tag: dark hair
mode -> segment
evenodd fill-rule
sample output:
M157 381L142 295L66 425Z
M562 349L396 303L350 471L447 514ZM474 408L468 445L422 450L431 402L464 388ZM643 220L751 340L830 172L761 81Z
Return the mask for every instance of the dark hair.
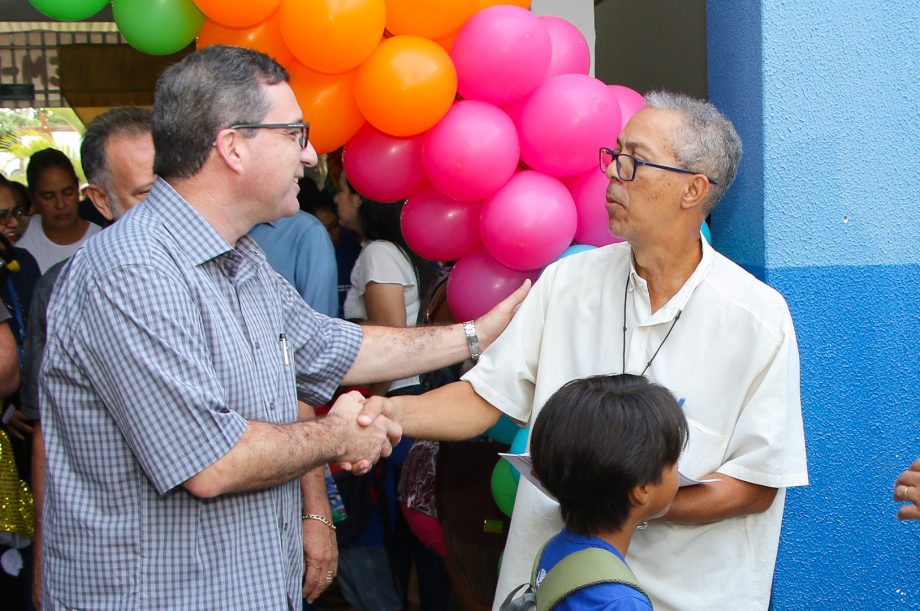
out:
M622 527L630 512L630 492L637 486L660 482L663 470L676 463L689 434L684 414L671 392L641 376L624 374L594 376L569 382L551 396L537 418L532 430L531 451L534 471L549 492L559 501L561 513L567 528L579 534L592 535L602 531L615 531Z
M28 189L26 185L20 182L16 181L10 181L10 186L23 197L25 206L31 215L32 209L32 203L31 196Z
M424 298L435 279L437 271L432 262L423 258L409 248L402 234L400 220L405 200L387 203L375 201L360 195L346 178L345 183L350 190L361 198L362 203L358 209L358 214L361 225L361 233L366 240L385 240L393 243L400 249L410 262L414 269L418 284L419 300Z
M315 181L310 176L305 176L298 181L300 189L297 196L300 209L311 214L315 215L318 210L327 210L337 216L337 209L334 200L325 192L318 188Z
M108 160L105 153L105 147L110 137L115 135L138 136L151 132L151 111L146 109L134 107L121 107L112 109L97 116L87 125L81 146L81 162L87 181L108 190Z
M38 181L43 173L49 169L55 167L59 168L71 174L75 183L79 182L72 163L64 153L59 150L51 148L47 148L34 153L30 157L28 165L26 169L26 173L29 190L34 190Z
M191 177L198 173L209 156L218 131L234 124L260 122L269 110L269 103L261 89L261 85L273 85L289 79L287 71L273 59L262 53L244 48L214 45L191 54L164 71L157 82L154 101L152 128L155 151L154 173L164 178ZM243 130L244 135L253 135L255 130Z

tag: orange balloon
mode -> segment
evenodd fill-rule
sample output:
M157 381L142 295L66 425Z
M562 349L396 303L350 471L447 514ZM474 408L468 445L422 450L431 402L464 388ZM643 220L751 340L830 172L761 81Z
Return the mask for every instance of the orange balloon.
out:
M367 121L382 132L399 137L416 135L432 127L446 114L456 96L457 76L454 65L446 51L433 41L413 35L402 35L389 38L382 42L367 61L358 69L355 90L357 104Z
M394 34L413 34L433 39L442 38L459 29L478 9L478 0L387 0L386 29Z
M354 69L365 61L374 50L383 34L386 20L386 8L384 0L283 0L280 10L282 35L288 47L299 61L312 69L326 73L341 73Z
M358 108L354 95L356 71L333 75L317 72L295 61L290 70L290 83L303 113L304 120L310 123L310 139L318 153L329 152L342 146L355 135L366 121Z
M291 66L295 61L293 55L284 43L281 34L279 17L277 13L268 20L251 28L228 28L215 22L210 19L206 19L198 34L196 48L200 49L213 45L226 45L242 47L253 49L269 55L285 67Z
M531 0L479 0L479 10L497 5L514 5L530 10Z
M459 32L459 30L453 32L445 37L434 39L433 40L440 46L449 54L450 54L455 41Z
M277 9L282 0L193 0L199 9L211 20L226 26L238 28L243 27L253 26L268 19Z

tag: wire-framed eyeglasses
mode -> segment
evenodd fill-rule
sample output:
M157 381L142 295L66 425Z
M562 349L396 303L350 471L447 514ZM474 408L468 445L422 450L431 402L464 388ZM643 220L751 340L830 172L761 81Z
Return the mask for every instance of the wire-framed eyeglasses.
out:
M295 138L302 150L307 147L310 123L241 123L228 126L228 129L283 129L290 130L289 135Z
M605 174L610 165L614 163L616 173L620 180L627 182L634 180L639 166L646 166L674 172L697 175L702 173L686 169L663 165L645 161L638 159L631 155L614 151L605 147L601 147L599 151L600 170ZM708 182L713 185L718 185L718 183L707 176Z

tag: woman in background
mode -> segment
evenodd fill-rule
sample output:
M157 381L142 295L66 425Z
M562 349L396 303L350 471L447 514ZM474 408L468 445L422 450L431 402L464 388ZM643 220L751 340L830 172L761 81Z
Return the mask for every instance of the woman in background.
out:
M407 594L411 562L414 557L418 578L420 604L423 611L447 610L450 593L450 583L440 557L422 544L409 528L396 501L396 489L403 463L413 441L405 437L384 462L376 490L381 497L366 530L353 545L340 550L340 582L343 593L352 606L373 609L407 608L409 602ZM345 318L384 326L409 327L416 325L422 303L437 275L437 266L413 252L405 242L399 225L404 202L382 203L365 198L355 191L343 173L340 182L341 189L335 198L340 224L361 234L363 247L351 272L351 285L344 303ZM371 387L372 393L390 396L421 393L425 390L418 376L380 383ZM374 587L368 587L368 581L374 581Z

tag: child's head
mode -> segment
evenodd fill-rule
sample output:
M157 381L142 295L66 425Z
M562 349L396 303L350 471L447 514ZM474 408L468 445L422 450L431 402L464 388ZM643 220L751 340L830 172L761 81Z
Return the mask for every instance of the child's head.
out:
M639 520L653 517L667 508L677 489L676 463L689 434L686 419L674 396L666 389L639 376L626 374L596 376L572 381L560 388L546 403L533 427L531 442L533 469L545 487L559 502L562 516L568 529L580 534L592 535L604 531L619 531L634 510Z

